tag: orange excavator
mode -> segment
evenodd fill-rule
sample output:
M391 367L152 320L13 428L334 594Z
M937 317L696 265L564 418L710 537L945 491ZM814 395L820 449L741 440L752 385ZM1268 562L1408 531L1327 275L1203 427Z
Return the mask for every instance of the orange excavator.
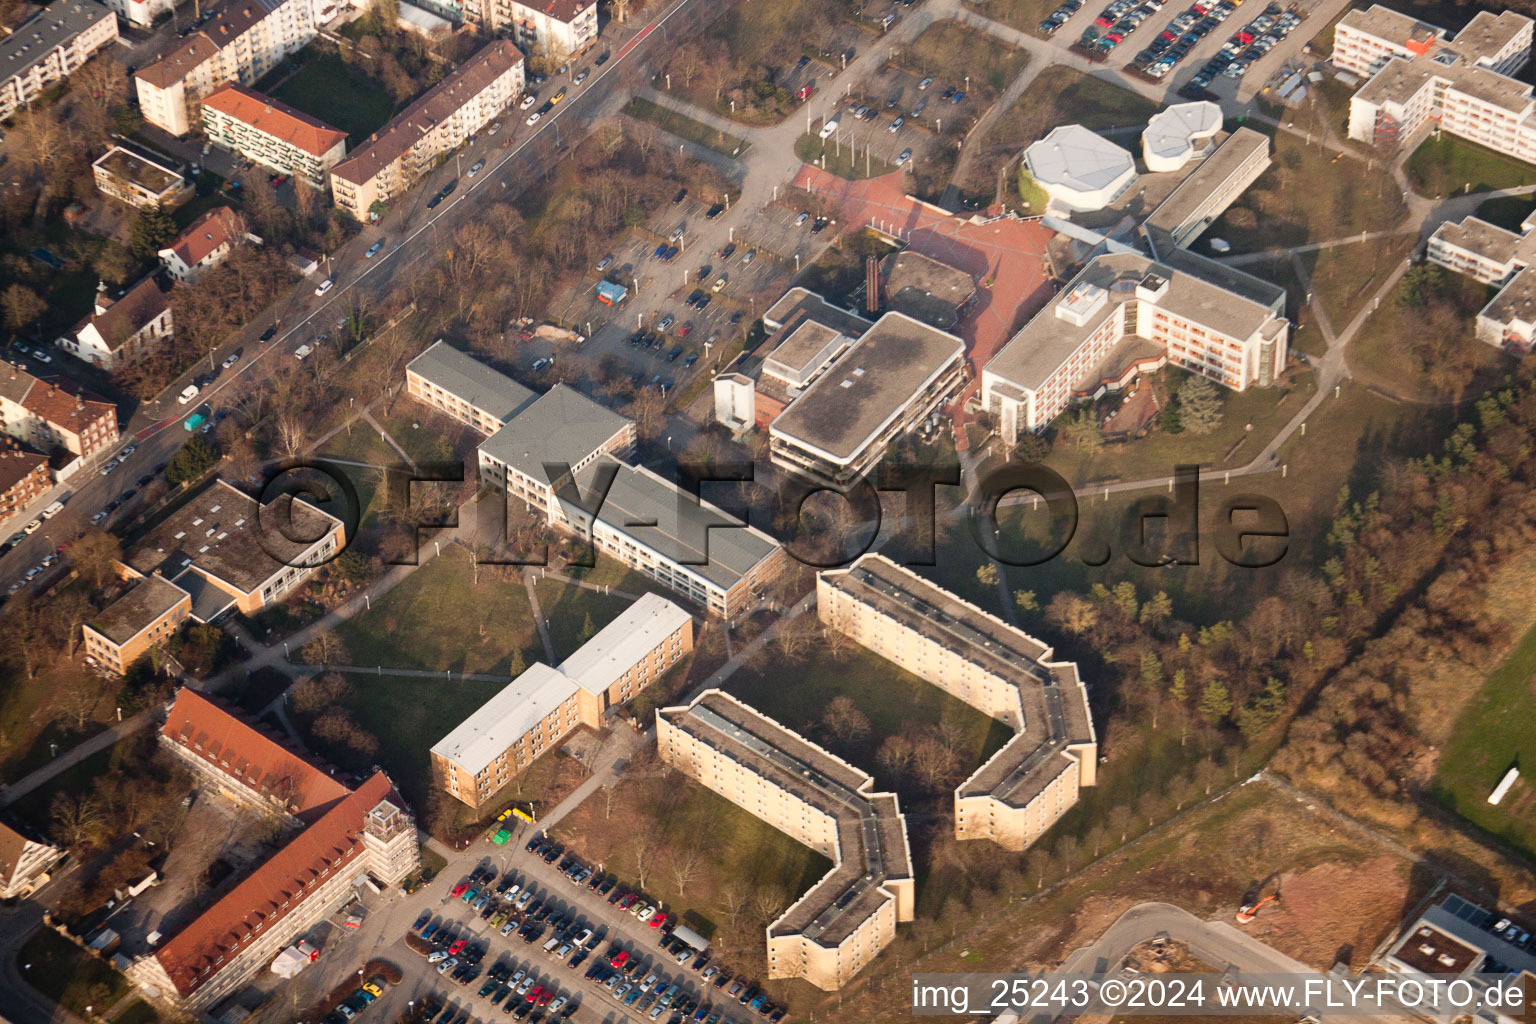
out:
M1244 925L1249 924L1256 919L1259 909L1270 902L1280 900L1280 894L1277 875L1273 875L1257 886L1236 913L1235 918L1238 923ZM1276 882L1276 890L1268 896L1259 897L1265 886L1273 878Z

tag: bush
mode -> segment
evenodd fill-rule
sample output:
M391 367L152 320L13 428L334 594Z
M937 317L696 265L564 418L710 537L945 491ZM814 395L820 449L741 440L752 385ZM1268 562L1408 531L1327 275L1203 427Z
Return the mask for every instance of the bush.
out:
M174 486L198 479L220 461L218 454L211 444L201 435L193 435L177 452L172 458L165 473L166 481Z

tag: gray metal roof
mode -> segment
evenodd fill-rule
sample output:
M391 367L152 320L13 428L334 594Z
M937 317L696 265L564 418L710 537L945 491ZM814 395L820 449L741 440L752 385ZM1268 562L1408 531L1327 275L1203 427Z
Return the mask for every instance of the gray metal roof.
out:
M503 427L478 447L482 453L537 481L548 482L543 466L550 463L577 466L601 449L610 439L627 428L629 420L565 384L558 384L549 391L517 411Z
M505 421L533 403L536 396L534 392L439 339L409 363L408 370L492 416Z

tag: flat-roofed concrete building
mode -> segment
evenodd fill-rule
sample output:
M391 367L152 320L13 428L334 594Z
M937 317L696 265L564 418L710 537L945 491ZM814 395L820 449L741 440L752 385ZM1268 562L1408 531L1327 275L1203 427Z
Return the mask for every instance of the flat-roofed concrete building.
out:
M966 272L909 249L890 254L879 264L885 308L902 313L940 330L949 331L960 320L976 291L974 279Z
M770 459L776 466L834 486L845 486L865 473L883 456L886 445L944 405L964 384L964 341L898 312L888 312L846 350L787 406L770 426Z
M1043 430L1075 400L1124 387L1137 373L1170 362L1238 391L1271 384L1286 366L1290 323L1284 318L1285 290L1185 251L1176 250L1165 263L1135 253L1113 253L1096 257L986 364L982 376L982 400L1003 439L1011 444L1023 433Z
M1051 647L878 554L865 554L847 569L820 573L817 582L817 615L824 625L1014 729L1016 735L955 790L956 837L960 839L989 839L1012 850L1025 850L1077 802L1079 790L1096 782L1097 742L1085 692L1074 663L1053 660Z
M85 653L93 657L109 671L121 675L152 648L164 643L179 630L191 613L191 597L185 590L159 576L150 576L131 585L129 590L82 627Z
M1026 148L1024 158L1030 177L1049 194L1051 204L1071 212L1093 212L1111 204L1133 185L1137 177L1134 158L1130 152L1080 125L1073 124L1056 127L1043 138Z
M657 710L657 747L662 760L833 862L833 868L766 928L769 978L801 978L830 992L848 983L894 939L897 923L914 919L915 885L905 823L896 794L875 792L873 778L801 736L720 690L710 689L686 705Z
M406 369L406 393L414 399L439 411L487 436L494 434L511 418L534 402L536 393L439 339L410 362Z
M513 777L581 725L600 729L605 712L631 699L686 657L693 647L692 619L680 607L652 593L641 597L557 667L535 663L430 748L433 781L442 791L477 809L499 792Z
M1536 341L1536 225L1529 217L1518 234L1468 215L1461 222L1443 222L1427 242L1426 257L1429 261L1499 289L1477 316L1475 332L1478 339L1516 354L1528 353Z
M187 35L159 61L135 73L135 86L144 120L177 137L187 135L200 121L201 101L220 87L234 81L250 86L311 41L319 31L321 4L314 0L237 0L227 4L198 30Z
M204 132L210 142L252 160L273 171L302 178L312 189L326 189L329 171L345 156L346 133L320 120L238 83L231 83L215 90L203 100L201 111Z
M536 509L546 519L557 518L556 495L599 457L628 454L637 441L634 423L567 385L559 384L535 399L478 446L479 477L505 489L508 502L521 502L526 509Z
M1335 66L1369 79L1350 100L1349 138L1390 150L1409 141L1431 126L1521 160L1536 163L1536 99L1530 87L1513 77L1528 63L1532 49L1533 21L1515 12L1481 11L1451 40L1445 30L1375 4L1370 9L1350 11L1336 24L1332 60Z
M796 286L790 289L770 306L763 316L764 325L770 331L777 332L789 322L796 313L803 313L810 319L823 324L850 338L857 338L872 326L872 322L839 307L831 305L822 296L803 287Z
M511 41L503 39L486 44L330 170L332 195L337 206L358 221L367 222L377 206L385 206L399 197L434 166L437 158L463 143L470 136L478 133L524 91L524 56Z
M61 0L42 9L0 41L0 118L6 118L36 100L48 87L73 73L93 55L119 38L118 23L112 11L93 0Z
M1210 101L1195 101L1170 105L1149 119L1146 130L1142 134L1143 160L1150 172L1159 173L1179 170L1191 161L1208 156L1212 151L1223 124L1223 115L1219 105Z
M1493 985L1523 981L1527 993L1536 985L1536 954L1517 941L1522 930L1507 917L1452 894L1429 906L1405 929L1381 959L1380 966L1391 974L1409 976L1426 975L1464 982L1474 994L1482 995ZM1484 1007L1470 1017L1479 1024L1516 1024L1527 1016L1524 1007ZM1433 1001L1422 1008L1428 1012L1437 1008ZM1446 1007L1448 1013L1464 1012Z
M1162 257L1174 248L1188 248L1270 165L1270 139L1266 136L1249 128L1239 128L1220 143L1149 215L1143 226L1155 256Z
M340 552L345 541L342 521L294 495L281 495L265 505L225 481L217 479L139 540L123 562L125 575L143 577L159 574L189 593L192 599L191 616L207 623L234 609L252 615L287 594Z
M118 146L114 146L92 163L93 178L98 191L136 208L177 205L192 195L192 188L177 167Z

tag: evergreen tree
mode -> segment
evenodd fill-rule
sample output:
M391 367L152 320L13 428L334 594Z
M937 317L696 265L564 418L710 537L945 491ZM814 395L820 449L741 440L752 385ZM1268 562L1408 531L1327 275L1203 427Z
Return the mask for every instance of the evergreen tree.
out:
M177 233L176 223L169 210L160 205L139 209L132 222L130 233L130 251L141 260L151 260L174 239Z
M585 617L583 625L580 634L580 638L583 642L589 639L595 634L595 627L590 612L588 612Z
M1193 434L1202 435L1212 432L1221 422L1223 400L1215 384L1203 376L1195 375L1188 378L1179 388L1179 399L1180 417L1184 429Z
M1210 725L1216 725L1230 714L1232 703L1229 689L1220 680L1212 680L1204 687L1199 704L1199 715Z
M173 456L165 472L166 481L173 486L183 482L197 479L218 462L219 456L211 444L202 435L193 435Z

